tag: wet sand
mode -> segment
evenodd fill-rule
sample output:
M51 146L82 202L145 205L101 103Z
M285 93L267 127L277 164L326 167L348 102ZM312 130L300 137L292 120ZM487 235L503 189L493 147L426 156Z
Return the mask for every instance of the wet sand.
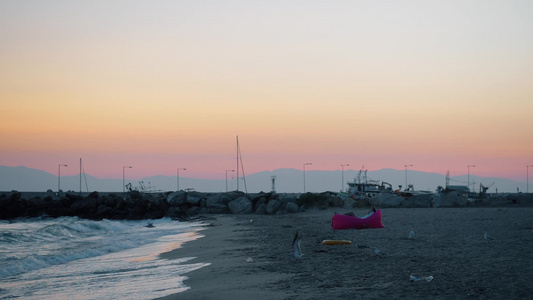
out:
M164 255L165 258L192 256L198 257L191 262L211 262L211 265L186 274L189 278L184 283L192 288L188 291L166 297L165 299L391 299L399 298L428 299L529 299L533 293L533 207L503 207L499 208L437 208L382 209L384 229L332 230L331 218L335 212L343 213L353 211L360 216L366 215L368 209L343 209L311 210L303 213L271 216L265 215L219 215L208 221L214 225L202 232L206 236ZM298 229L305 234L301 244L304 256L297 260L292 253L292 239ZM325 246L320 243L326 239L352 240L352 245ZM410 274L418 277L433 276L433 281L410 282ZM496 240L485 240L483 234L486 230ZM415 240L407 239L411 228L415 233ZM375 248L379 249L385 254L376 256Z

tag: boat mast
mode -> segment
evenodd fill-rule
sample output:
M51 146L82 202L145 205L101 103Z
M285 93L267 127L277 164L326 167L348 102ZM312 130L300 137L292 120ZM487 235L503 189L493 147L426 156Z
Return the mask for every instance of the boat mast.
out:
M238 140L238 135L236 139L237 145L237 191L239 191L239 179L240 181L239 172L239 167L241 168L242 172L243 179L245 188L245 193L247 193L247 188L244 170L244 167L242 161L242 157L240 149L239 141ZM239 161L240 159L240 163L239 165Z
M238 134L236 137L236 144L237 164L236 169L237 173L236 175L237 185L237 189L235 190L239 191L239 147Z
M82 159L81 157L80 159L80 195L81 197L82 189L82 173L83 175L83 179L84 177L85 181L87 192L89 192L88 185L85 173L83 168Z

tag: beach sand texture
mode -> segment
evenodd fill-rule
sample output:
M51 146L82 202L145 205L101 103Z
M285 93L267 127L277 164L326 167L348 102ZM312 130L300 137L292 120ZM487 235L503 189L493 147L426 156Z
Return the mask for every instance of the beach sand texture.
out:
M211 262L210 266L185 274L190 278L184 283L192 288L185 292L169 296L164 299L396 299L400 298L419 299L531 299L533 292L533 207L503 207L499 208L439 208L383 209L383 223L387 228L358 230L332 230L331 218L335 212L346 213L349 209L310 210L302 213L270 216L266 215L218 215L207 221L213 225L201 233L207 236L161 256L167 258L190 256L198 257L194 262ZM300 260L292 255L292 239L299 229L304 235L301 245L303 256ZM322 239L352 240L352 245L321 245ZM418 277L433 276L433 280L412 282L409 275ZM365 215L369 209L355 209L356 216ZM497 239L484 240L484 231ZM415 239L407 239L411 230L415 231ZM383 255L376 255L375 248L382 251Z

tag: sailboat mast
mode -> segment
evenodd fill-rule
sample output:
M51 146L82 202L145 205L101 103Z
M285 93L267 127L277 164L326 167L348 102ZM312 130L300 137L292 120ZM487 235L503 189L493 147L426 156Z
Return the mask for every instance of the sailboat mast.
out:
M81 197L82 189L82 158L80 158L80 166L79 164L80 170L79 180L80 186L80 195Z
M239 191L239 147L238 134L236 137L236 145L237 145L236 149L237 153L237 164L236 169L237 173L236 175L237 185L237 189L235 190Z

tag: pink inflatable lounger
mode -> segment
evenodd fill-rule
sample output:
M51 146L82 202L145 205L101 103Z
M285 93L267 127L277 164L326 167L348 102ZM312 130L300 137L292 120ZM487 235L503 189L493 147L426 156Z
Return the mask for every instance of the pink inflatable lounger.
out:
M380 228L384 228L382 221L382 214L381 210L377 210L376 212L369 216L365 218L359 218L352 216L345 215L339 214L335 214L332 218L332 229L363 229Z

